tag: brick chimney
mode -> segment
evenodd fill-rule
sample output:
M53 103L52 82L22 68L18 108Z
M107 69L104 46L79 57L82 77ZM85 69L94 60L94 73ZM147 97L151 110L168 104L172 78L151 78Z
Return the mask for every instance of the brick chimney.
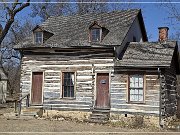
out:
M167 27L161 27L157 28L159 29L159 37L158 41L161 43L165 43L168 39L168 32L169 28Z

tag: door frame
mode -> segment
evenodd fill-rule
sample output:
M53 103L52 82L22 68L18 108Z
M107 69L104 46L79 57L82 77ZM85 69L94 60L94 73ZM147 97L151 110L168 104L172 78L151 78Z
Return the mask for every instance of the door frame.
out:
M97 107L96 106L97 92L97 88L96 84L97 82L97 74L99 73L101 73L104 74L102 73L109 74L109 94L108 92L109 100L109 108L111 108L111 99L110 101L111 97L110 91L111 85L111 71L107 72L109 71L97 71L99 72L95 72L95 76L94 87L94 101L93 108Z
M41 93L42 97L41 99L42 99L40 104L38 105L42 105L43 103L44 98L43 100L44 95L43 97L44 89L44 77L45 79L44 75L45 75L44 71L31 71L31 75L30 78L31 82L30 89L30 98L29 96L30 100L29 98L30 105L34 105L32 103L32 97L31 99L32 93L32 83L33 73L40 72L41 72L43 77L42 80L43 78L42 83L42 95Z

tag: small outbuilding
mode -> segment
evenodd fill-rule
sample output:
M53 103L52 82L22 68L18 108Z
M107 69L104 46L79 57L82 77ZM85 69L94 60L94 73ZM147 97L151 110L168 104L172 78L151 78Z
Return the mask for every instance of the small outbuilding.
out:
M1 66L0 68L0 103L5 103L6 102L7 88L7 77L2 68Z

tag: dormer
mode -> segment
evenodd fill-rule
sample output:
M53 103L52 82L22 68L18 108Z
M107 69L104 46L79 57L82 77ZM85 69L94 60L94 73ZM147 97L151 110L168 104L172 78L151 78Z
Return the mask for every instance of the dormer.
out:
M38 44L42 44L48 39L52 36L53 36L53 33L49 32L45 30L40 26L37 25L33 30L33 43Z
M104 27L101 26L97 23L99 22L94 21L89 27L89 41L92 42L101 42L106 35L108 34L109 30Z

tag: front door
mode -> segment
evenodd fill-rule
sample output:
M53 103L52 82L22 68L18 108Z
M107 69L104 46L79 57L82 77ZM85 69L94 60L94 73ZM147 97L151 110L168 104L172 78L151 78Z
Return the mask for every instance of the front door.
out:
M42 91L43 77L43 73L41 72L34 72L32 75L32 82L31 97L31 103L34 104L42 104Z
M109 94L109 73L97 73L96 84L96 89L97 93L96 100L96 107L99 108L108 108L110 107Z

